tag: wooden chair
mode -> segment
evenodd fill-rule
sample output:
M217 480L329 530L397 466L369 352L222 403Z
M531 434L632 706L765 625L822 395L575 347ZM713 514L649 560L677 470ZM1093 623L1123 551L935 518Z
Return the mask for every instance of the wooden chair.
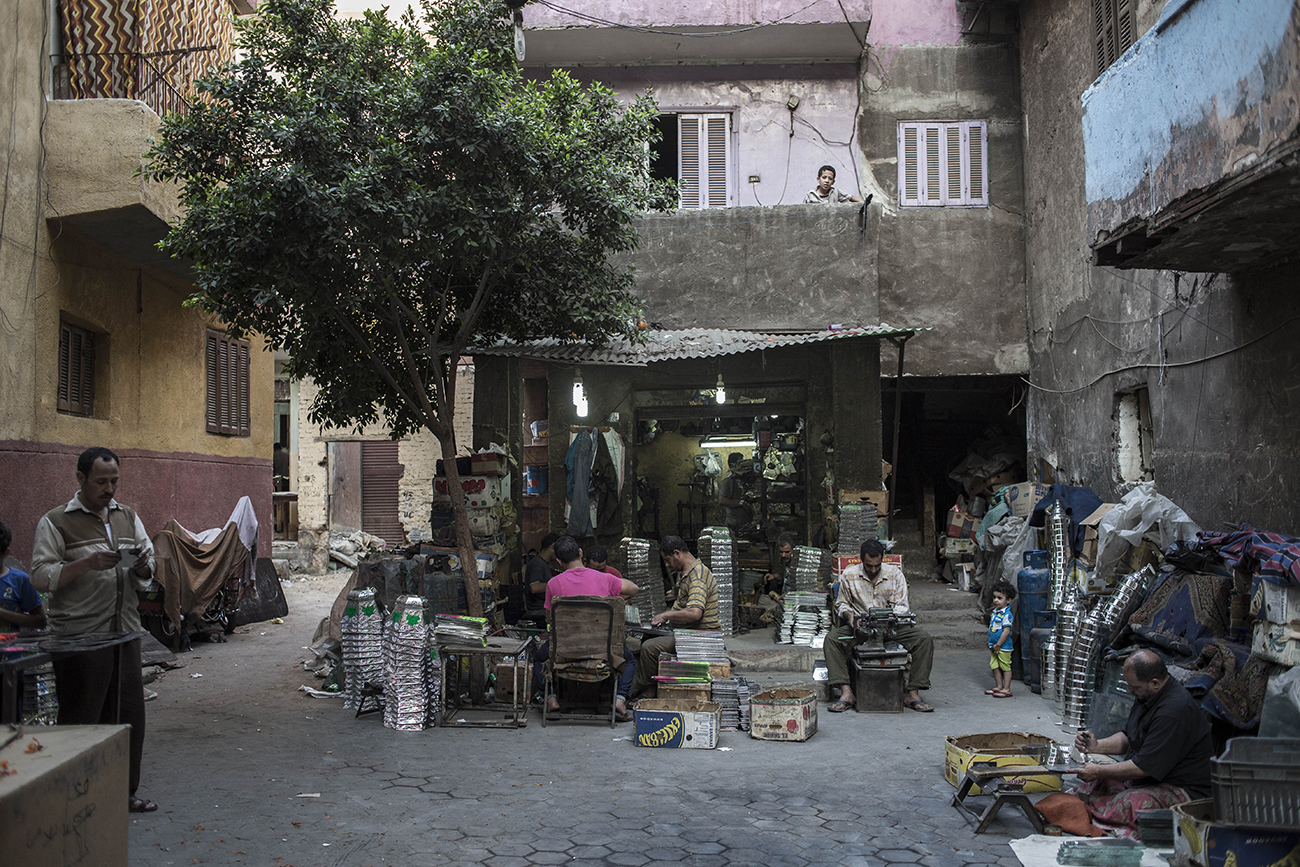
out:
M552 600L549 635L550 653L544 669L543 727L548 721L547 707L552 697L560 700L557 688L561 680L579 684L598 684L596 698L588 712L567 710L561 700L558 720L607 721L612 728L616 720L617 685L623 663L625 600L619 597L570 596ZM607 686L608 688L608 710L604 710Z

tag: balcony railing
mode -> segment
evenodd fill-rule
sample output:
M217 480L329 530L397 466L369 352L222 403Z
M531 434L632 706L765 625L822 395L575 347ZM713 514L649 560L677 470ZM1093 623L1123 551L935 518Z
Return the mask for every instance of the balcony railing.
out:
M195 98L194 82L208 66L218 61L217 46L202 46L150 53L117 52L66 54L54 70L54 98L59 99L132 99L144 102L161 117L173 113L185 113Z

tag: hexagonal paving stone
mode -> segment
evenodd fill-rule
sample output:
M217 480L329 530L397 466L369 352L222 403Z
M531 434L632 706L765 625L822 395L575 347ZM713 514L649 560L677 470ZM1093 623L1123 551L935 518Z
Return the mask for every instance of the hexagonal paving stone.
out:
M684 857L686 853L683 849L670 846L652 846L643 853L652 860L659 861L678 862Z
M921 855L909 849L882 849L877 852L880 859L894 863L914 863L920 860Z
M529 862L524 858L509 856L495 856L487 859L481 863L486 867L530 867Z
M715 842L692 840L687 840L682 844L682 848L686 851L695 854L718 854L725 851L725 847Z
M644 855L638 852L616 851L606 857L606 863L620 867L641 867L651 860Z
M563 852L571 848L573 844L569 838L560 836L544 836L534 840L531 844L534 849L538 851Z
M503 842L489 845L489 849L494 855L501 856L505 856L526 857L534 853L534 849L529 845L522 845L515 843Z
M597 860L602 859L610 854L610 850L604 846L598 845L577 845L567 851L568 856L575 860Z
M567 863L571 860L569 855L563 852L558 852L550 851L548 852L535 852L527 857L530 863L536 865L555 865Z

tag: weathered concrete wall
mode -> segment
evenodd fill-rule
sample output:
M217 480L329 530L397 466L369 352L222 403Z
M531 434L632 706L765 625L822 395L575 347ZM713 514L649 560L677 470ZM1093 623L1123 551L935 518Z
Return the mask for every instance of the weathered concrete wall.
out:
M628 0L612 5L604 0L569 0L563 7L590 16L612 21L622 26L645 27L672 27L744 25L778 21L798 24L843 22L843 16L870 19L872 0L812 0L748 0L741 2L698 3L691 0ZM527 8L526 19L528 27L589 27L591 22L541 4L535 4Z
M1290 0L1261 0L1245 4L1228 0L1178 0L1166 4L1158 22L1084 92L1081 99L1088 212L1088 238L1091 243L1131 222L1145 220L1182 197L1250 169L1283 147L1294 147L1300 128L1300 6Z
M1002 42L889 48L890 62L883 81L864 90L860 133L871 186L884 204L879 247L881 322L933 326L935 330L918 336L907 344L907 376L1012 374L1029 370L1025 330L1024 211L1017 49L1013 43ZM989 207L898 207L897 123L910 120L983 120L987 121ZM886 346L885 368L890 369L895 355ZM925 30L926 38L939 39L941 35Z
M329 442L359 440L383 441L390 439L382 422L368 426L360 432L320 426L309 421L310 406L320 388L309 379L297 382L296 478L291 479L291 487L298 492L299 543L302 559L314 568L325 568L328 564L329 503L331 473L328 457ZM422 430L399 442L398 459L405 469L399 484L399 517L408 535L420 530L428 533L433 481L442 446L430 432ZM453 422L459 454L472 453L472 429L475 400L475 374L473 365L465 364L458 369L456 410Z
M871 189L863 189L853 121L857 98L857 67L852 63L821 65L796 64L781 66L642 66L569 69L578 81L600 81L627 100L650 89L663 112L690 111L730 112L733 117L735 170L739 206L798 204L815 185L818 168L825 163L835 167L837 189L862 196ZM793 117L786 105L792 95L800 99ZM751 184L751 175L760 178Z
M665 328L824 329L830 324L867 325L878 322L875 291L876 247L881 211L873 203L868 213L865 233L860 226L860 206L799 205L774 209L741 208L680 211L671 215L645 215L638 220L641 249L617 261L634 265L638 271L635 291L643 299L648 320Z
M1089 7L1066 0L1035 0L1021 4L1027 218L1026 258L1032 382L1027 415L1031 474L1038 460L1053 467L1058 480L1091 486L1104 500L1116 500L1128 487L1119 481L1116 451L1117 393L1144 384L1149 389L1154 430L1155 481L1159 490L1186 509L1204 527L1218 528L1228 521L1245 520L1265 528L1294 534L1300 524L1300 506L1295 496L1300 477L1294 434L1300 412L1288 397L1297 387L1296 352L1284 334L1300 310L1283 269L1236 276L1143 271L1121 272L1091 266L1087 241L1083 134L1079 97L1094 79ZM1138 7L1139 30L1153 22L1157 7L1147 2Z

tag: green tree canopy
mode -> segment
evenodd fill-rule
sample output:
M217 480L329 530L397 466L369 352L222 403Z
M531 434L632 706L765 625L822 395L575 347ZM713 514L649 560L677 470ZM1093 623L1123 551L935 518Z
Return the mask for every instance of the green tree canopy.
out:
M152 178L179 182L185 217L164 240L164 250L195 262L198 305L222 318L234 333L258 332L290 354L289 374L314 379L321 389L309 412L312 421L351 428L382 421L396 438L426 427L441 441L445 458L454 454L455 365L472 342L547 337L593 342L635 334L638 317L630 270L611 267L608 254L636 246L635 214L671 207L672 186L649 179L646 152L657 107L647 95L623 106L607 88L580 85L563 72L531 81L516 66L506 4L487 0L443 0L393 23L380 11L356 20L336 20L332 0L264 0L257 15L238 23L241 59L202 82L190 112L166 117L145 169Z

